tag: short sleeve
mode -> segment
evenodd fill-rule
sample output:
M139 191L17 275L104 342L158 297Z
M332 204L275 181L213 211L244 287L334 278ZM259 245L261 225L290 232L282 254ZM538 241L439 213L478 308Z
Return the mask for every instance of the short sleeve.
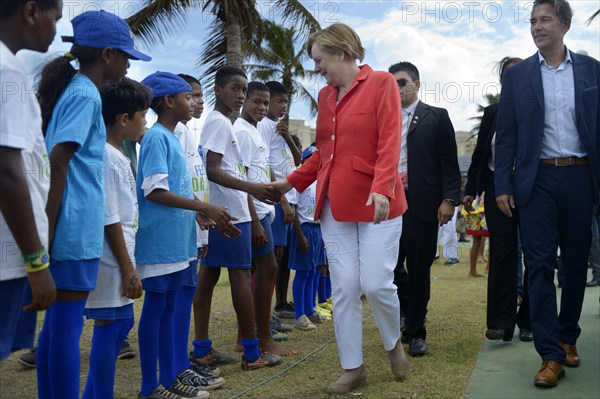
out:
M206 124L203 130L203 134L206 138L203 144L203 151L207 152L211 151L218 154L224 155L227 147L227 143L231 136L231 125L229 125L227 121L219 119L214 119Z
M151 134L146 136L142 142L140 158L144 159L143 164L138 165L138 169L141 169L141 175L146 177L157 174L168 174L169 169L168 160L168 150L167 145L159 134Z
M63 108L61 110L61 114L55 117L60 117L60 124L56 125L52 146L63 143L72 142L77 143L79 148L84 144L90 131L90 126L92 126L98 115L101 111L101 106L99 94L95 86L86 84L78 84L83 87L77 87L77 84L73 90L70 85L62 96L68 96L65 100Z
M239 149L242 156L242 160L245 167L250 167L253 155L252 142L249 132L243 130L239 130L236 135L239 145Z
M121 180L119 173L119 162L111 156L110 152L105 149L104 154L105 191L105 200L104 223L105 226L111 225L120 222L119 201L118 199L119 191L118 187Z
M24 149L28 148L26 136L23 134L26 128L26 122L31 116L27 114L28 107L25 101L21 100L21 87L24 87L26 81L25 76L17 71L3 68L1 78L3 100L2 98L0 117L0 146L18 149ZM31 96L27 96L26 101L31 101ZM11 94L13 90L15 94Z

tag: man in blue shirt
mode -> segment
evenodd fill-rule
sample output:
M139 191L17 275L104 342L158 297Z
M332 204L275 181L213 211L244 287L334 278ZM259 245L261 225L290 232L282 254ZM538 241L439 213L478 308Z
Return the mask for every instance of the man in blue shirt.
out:
M586 282L587 262L591 239L591 230L589 226L593 204L597 202L600 172L598 157L600 140L600 105L598 88L600 81L600 63L592 58L570 52L564 44L563 39L571 24L572 12L568 2L564 0L535 0L529 25L538 53L507 70L503 82L498 117L495 166L495 178L498 207L510 218L517 206L523 247L528 269L531 317L535 346L543 361L534 381L536 386L553 386L565 375L564 366L577 367L580 361L575 344L581 332L578 322L581 312ZM565 274L561 298L560 314L557 314L556 293L553 281L559 245L561 249Z

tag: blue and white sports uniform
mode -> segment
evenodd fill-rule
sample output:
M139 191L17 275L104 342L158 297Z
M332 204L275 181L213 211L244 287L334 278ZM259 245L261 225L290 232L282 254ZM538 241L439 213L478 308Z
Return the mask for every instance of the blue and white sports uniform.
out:
M144 279L176 273L181 271L189 266L189 261L197 257L197 249L195 225L195 215L193 211L166 206L150 201L145 197L155 188L162 188L182 197L193 199L193 194L184 154L180 143L175 134L157 122L144 136L139 156L136 186L139 208L139 226L136 238L135 256L140 276ZM143 288L152 289L146 280ZM170 275L169 279L176 278ZM169 284L177 282L172 280Z
M105 125L102 116L102 107L100 94L95 84L86 75L76 74L59 98L49 121L45 139L48 154L52 153L54 146L65 143L74 143L78 146L69 163L66 185L56 222L53 243L50 249L51 269L56 285L59 289L88 291L94 289L98 270L98 259L102 256L104 235L104 210L105 202L103 166L104 147L106 139Z

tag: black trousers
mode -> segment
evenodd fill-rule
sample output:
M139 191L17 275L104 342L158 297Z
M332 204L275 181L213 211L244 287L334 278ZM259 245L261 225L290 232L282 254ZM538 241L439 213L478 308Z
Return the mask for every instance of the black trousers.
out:
M517 284L518 238L517 231L518 221L516 211L510 218L503 214L497 206L493 172L489 170L486 179L484 207L486 220L489 233L489 267L487 301L487 329L503 329L508 337L512 337L518 317L520 328L530 329L529 310L529 297L527 291L527 277L524 278L524 297L517 317ZM527 276L525 264L524 276Z
M430 296L430 269L435 257L437 241L438 227L437 222L420 222L411 211L410 207L403 216L403 223L398 262L395 271L395 277L394 282L398 288L398 294L400 301L401 313L405 318L405 326L403 334L405 338L426 338L425 318L427 313L427 307Z

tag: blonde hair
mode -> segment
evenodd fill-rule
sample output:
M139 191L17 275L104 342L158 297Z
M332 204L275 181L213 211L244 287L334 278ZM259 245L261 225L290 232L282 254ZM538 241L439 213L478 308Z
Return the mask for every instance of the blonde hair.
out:
M365 50L358 35L352 28L345 24L341 23L335 23L326 28L311 34L308 39L306 46L307 53L312 59L312 48L314 44L317 44L325 51L332 54L336 54L341 51L351 60L358 60L362 62L365 56Z

